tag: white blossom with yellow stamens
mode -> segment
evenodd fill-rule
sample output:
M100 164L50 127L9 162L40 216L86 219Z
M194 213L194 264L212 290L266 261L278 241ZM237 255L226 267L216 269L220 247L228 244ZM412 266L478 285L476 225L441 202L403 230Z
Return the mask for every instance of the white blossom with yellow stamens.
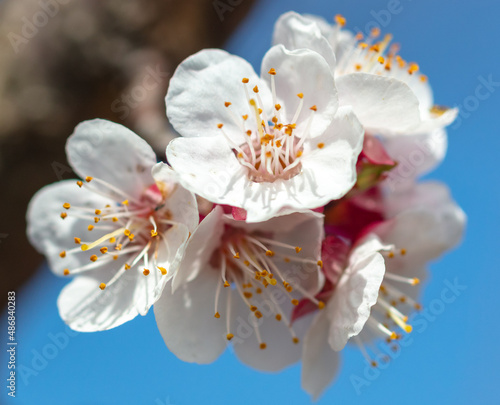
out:
M189 235L198 224L198 212L195 197L178 184L175 173L165 164L156 162L156 156L147 143L123 126L102 120L94 120L81 123L67 142L67 156L72 168L83 180L66 180L44 187L31 200L27 215L29 241L48 259L50 267L55 274L76 278L61 291L58 301L59 314L71 328L81 331L95 331L113 328L139 315L145 315L160 295L165 284L176 272Z
M324 310L317 314L304 340L302 382L303 388L316 398L333 379L338 370L340 358L337 352L343 349L349 339L358 345L368 364L377 367L377 363L364 346L376 339L385 339L389 345L396 344L403 334L411 333L410 315L422 308L418 301L421 284L425 279L427 263L455 245L460 241L465 222L465 214L452 200L446 187L438 183L422 183L408 191L386 195L385 202L385 215L388 219L371 228L371 233L358 242L350 255L349 263Z
M315 299L315 294L322 288L324 280L320 268L321 243L323 236L323 215L309 211L280 216L264 222L252 223L236 221L224 213L219 205L202 221L190 240L181 266L173 281L173 293L166 289L154 308L158 326L168 348L182 360L197 363L210 363L219 356L230 341L239 358L249 366L268 371L277 371L299 360L301 353L301 339L309 320L305 318L291 325L291 311L302 297L307 297L322 310L324 303Z
M356 177L355 163L362 147L363 130L349 107L338 108L337 92L330 69L323 57L316 52L304 49L289 51L280 45L270 49L263 58L260 78L245 60L220 50L204 50L188 58L179 65L171 80L166 99L168 117L173 126L184 137L173 140L167 148L168 161L179 175L180 182L188 189L211 201L246 209L248 222L264 221L285 210L300 210L320 207L332 200L342 197L354 184Z

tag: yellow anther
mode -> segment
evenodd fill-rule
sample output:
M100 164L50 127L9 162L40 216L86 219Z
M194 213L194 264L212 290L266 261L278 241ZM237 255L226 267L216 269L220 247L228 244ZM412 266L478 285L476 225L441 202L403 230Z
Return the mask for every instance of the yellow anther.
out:
M132 232L128 229L125 229L123 233L124 233L125 236L129 236L131 233Z
M63 206L63 208L68 209L71 207L70 203L64 203Z
M145 268L143 271L143 273L146 277L147 276L150 274L150 270Z
M380 48L379 44L375 44L371 46L370 49L372 51L376 52L376 53L380 52Z
M404 328L405 332L407 333L411 333L412 331L412 326L410 325L406 325Z
M262 114L263 110L260 108L258 108L258 113L259 115ZM261 122L264 127L265 125L264 121L263 120L262 122Z
M128 270L132 267L130 265L126 263L124 266L125 270Z
M278 112L281 108L281 105L279 104L275 104L275 108Z
M83 182L81 181L77 181L76 184L81 188L83 186Z
M225 107L229 107L232 103L230 102L226 102L224 103Z
M92 262L98 261L96 260L98 259L97 254L96 256L95 254L91 256L90 259Z
M321 149L326 145L322 142L320 143L318 143L317 146L320 150Z
M119 256L118 255L114 255L113 258L113 260L117 260Z
M61 251L63 252L60 252L59 256L62 258L66 257L66 251Z
M252 305L251 307L250 305L250 310L253 312L257 311L258 308L257 307Z
M298 157L302 156L303 153L302 150L299 150L296 154L297 158Z
M396 340L398 337L397 333L393 331L390 336L391 341L392 340Z
M99 286L100 289L103 290L106 288L106 284L105 283L101 283Z
M420 311L422 308L422 306L418 303L417 302L414 306L414 308L418 311Z
M260 288L256 288L255 292L258 294L261 294L262 293L262 289Z
M371 33L370 31L371 36L375 38L379 36L381 32L380 28L376 27L374 27L371 31Z
M233 258L238 259L240 258L239 252L236 252L233 256Z
M226 280L224 283L224 287L229 287L230 285L228 281Z
M253 89L254 93L258 93L259 91L257 84Z
M334 18L335 22L342 27L344 27L346 25L346 21L345 17L340 14L336 14Z
M303 93L298 93L297 96L298 97L301 99L303 98Z
M220 129L224 126L222 125L224 124L220 123L216 126Z
M415 63L412 63L409 65L408 72L410 75L418 71L419 69L419 65Z
M297 246L296 248L295 246L295 250L297 254L298 253L302 250L302 248Z
M411 284L414 285L418 285L420 283L420 279L418 278L413 278Z
M64 219L67 217L67 213L66 212L62 212L60 215L61 218Z
M253 294L250 292L246 291L242 294L248 299L252 298Z
M156 237L158 234L156 230L155 232L154 228L152 231L151 229L151 237Z
M245 120L249 119L248 118L248 114L244 114L246 115L242 115L242 118Z
M112 221L114 222L118 222L118 218L116 217L112 217Z
M325 303L323 301L319 301L318 303L318 307L320 310L324 308L325 307Z
M400 250L400 254L403 255L407 254L406 253L406 248L405 250L404 248Z
M290 262L290 258L286 257L282 260L284 260L284 262L289 263Z
M292 299L291 302L293 305L297 306L299 303L300 302L296 299Z
M318 260L317 263L318 266L322 268L323 266L323 261L322 260Z
M227 340L229 341L235 336L231 333L228 333L226 336Z
M375 368L379 365L378 364L376 361L371 361L371 366Z
M252 131L251 130L247 130L246 133L249 137L250 136L252 135Z
M220 317L220 315L217 311L214 316L215 318L219 319Z
M88 225L87 229L89 230L87 231L91 231L95 228L94 227L93 225Z
M363 39L363 34L360 32L358 32L355 37L356 40L359 41Z
M272 75L276 75L276 70L273 68L271 68L268 73L268 74Z
M249 80L248 78L244 78L243 77L242 82L246 84L247 82L248 84Z
M101 249L100 247L100 251L103 255L104 254L108 252L108 248L106 247L102 247Z
M299 338L295 337L294 336L292 340L294 344L298 344L300 342Z
M94 217L94 222L97 223L100 221L100 218L96 217Z
M425 75L421 75L420 77L420 81L425 83L426 81L427 83L428 77Z
M390 251L392 252L389 252L388 256L389 258L393 258L395 256L394 252Z
M93 178L94 177L89 176L88 175L85 179L86 182L90 182Z
M163 267L157 266L159 270L160 270L162 275L166 275L167 274L167 270Z
M254 312L254 315L257 316L255 317L259 319L262 318L262 314L261 312L257 310L257 311Z
M74 240L75 244L79 244L81 243L81 239L77 237L74 237Z
M266 343L262 342L259 346L261 350L267 349L265 348L267 347Z
M64 269L63 274L65 275L63 276L68 276L70 273L69 269Z
M381 56L378 57L378 61L380 64L384 64L385 63L385 59Z
M129 240L132 241L134 239L135 235L133 234L129 234L131 235L128 235Z
M111 237L109 240L110 243L115 243L116 242L116 238L115 237Z
M248 266L250 265L250 262L247 260L245 260L244 263L247 267Z
M310 111L311 110L316 112L317 110L317 106L316 105L312 105L314 106L310 107Z
M97 209L95 211L95 215L100 215L101 214L101 210Z
M265 253L267 257L268 256L270 257L274 256L275 253L273 251L269 250L268 249Z
M368 47L368 44L364 42L361 42L359 45L360 48L365 49Z

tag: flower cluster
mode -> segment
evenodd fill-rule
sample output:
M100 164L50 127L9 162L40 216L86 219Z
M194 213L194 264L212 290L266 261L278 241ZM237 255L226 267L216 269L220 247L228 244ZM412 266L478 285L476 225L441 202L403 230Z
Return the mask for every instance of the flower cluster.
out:
M376 368L371 342L383 339L393 347L404 334L411 332L410 316L422 308L418 298L428 262L459 243L466 219L444 185L436 182L417 182L419 176L437 165L446 153L446 126L454 120L457 110L434 105L427 77L421 74L416 63L407 63L399 54L399 47L375 28L367 38L344 29L345 19L338 15L333 26L319 18L289 12L276 21L272 46L263 58L260 75L244 60L221 50L203 50L181 62L171 79L166 99L168 119L180 135L167 146L166 163L157 163L153 150L135 134L120 125L99 119L80 124L67 142L67 159L81 180L63 181L43 188L34 197L27 212L28 235L33 245L46 256L55 274L74 278L59 295L58 306L62 319L76 331L108 330L147 312L153 304L158 327L168 348L184 362L212 363L231 343L242 362L260 370L277 371L302 359L302 387L316 398L334 378L339 366L339 353L349 341L358 345L366 360ZM429 149L407 175L398 174L398 161L411 158L417 144L424 142Z

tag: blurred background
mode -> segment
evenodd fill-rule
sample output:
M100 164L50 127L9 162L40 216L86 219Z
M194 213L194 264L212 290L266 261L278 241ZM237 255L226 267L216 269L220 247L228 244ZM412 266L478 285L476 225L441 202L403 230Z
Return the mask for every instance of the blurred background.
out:
M337 12L347 17L347 29L365 31L376 26L392 34L402 46L401 56L417 62L432 84L437 104L460 107L460 117L449 129L448 157L438 169L426 177L445 182L470 219L462 246L431 265L432 276L421 301L428 310L420 319L425 328L421 328L382 370L369 369L357 350L347 348L340 376L318 403L370 404L375 403L439 404L500 404L498 383L500 358L498 313L500 276L498 261L499 243L498 233L500 197L495 163L500 146L500 55L495 46L500 30L495 17L500 16L500 5L497 1L433 0L314 0L307 2L295 0L182 0L79 1L75 0L1 0L0 5L0 191L0 268L2 303L5 309L7 291L17 291L17 398L10 400L4 383L0 397L0 404L132 404L171 405L199 404L310 403L308 396L300 389L300 366L294 366L279 374L263 374L242 366L229 350L215 363L206 367L183 363L168 352L157 330L152 312L115 330L87 335L68 330L57 315L56 298L65 281L55 278L43 264L43 260L26 241L24 216L29 199L39 188L51 182L74 177L65 157L64 144L78 121L99 117L124 124L148 140L161 156L173 134L166 121L164 99L170 76L180 60L205 47L222 47L249 60L258 71L261 59L270 44L273 25L279 15L289 10L320 15L330 21ZM459 285L452 303L443 302L441 295L449 285ZM0 365L2 382L7 378L7 356L3 348ZM7 341L6 312L3 308L0 343Z

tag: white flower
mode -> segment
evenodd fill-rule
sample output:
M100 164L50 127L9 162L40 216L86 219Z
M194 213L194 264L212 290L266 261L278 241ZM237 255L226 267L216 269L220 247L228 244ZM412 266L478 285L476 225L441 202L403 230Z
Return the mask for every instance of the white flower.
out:
M324 311L318 313L304 340L302 386L312 395L317 397L334 377L338 369L339 357L336 352L342 350L349 338L353 338L370 364L377 366L376 362L371 359L364 345L374 339L383 338L390 344L399 340L401 332L410 333L413 328L407 323L411 311L422 309L418 300L420 282L426 278L426 264L458 243L463 232L465 216L461 209L451 200L448 190L439 183L425 183L415 186L413 190L387 196L385 202L385 215L387 220L370 228L371 233L359 241L349 257L349 264L338 282Z
M211 201L246 209L248 222L264 221L286 209L299 210L319 207L332 200L340 198L353 186L356 177L355 163L362 146L363 130L349 107L338 108L337 91L328 65L320 55L313 51L302 49L290 51L281 46L275 46L269 50L263 59L260 79L246 61L220 50L204 50L190 57L180 64L172 78L166 99L168 117L175 129L184 137L173 140L168 146L167 157L185 187Z
M320 309L325 305L313 297L322 288L323 280L319 267L323 264L320 260L321 242L323 235L323 216L312 212L295 213L274 218L265 222L251 224L241 221L236 221L224 214L221 207L217 206L200 224L190 239L181 267L173 281L173 294L166 288L154 308L158 327L168 348L183 361L199 363L211 363L222 353L230 340L239 358L249 366L268 371L276 371L300 359L301 351L300 341L308 321L305 317L291 326L291 311L302 297L309 297Z
M139 315L145 315L159 296L166 282L175 274L190 232L198 225L198 212L194 196L177 184L175 173L163 163L156 164L156 156L147 143L132 132L120 125L102 120L94 120L81 123L67 142L66 150L69 163L82 180L63 181L44 187L31 200L27 215L27 234L33 246L47 257L50 267L55 274L76 277L62 291L58 300L58 307L62 318L71 328L81 331L95 331L113 328Z
M340 105L351 105L355 113L367 131L385 136L392 136L400 134L419 134L431 132L449 125L456 117L458 110L434 105L432 91L425 76L419 73L419 66L415 63L407 63L398 54L400 48L396 45L390 45L392 37L389 33L382 40L377 41L381 31L375 28L365 41L362 34L353 35L344 29L345 19L337 14L335 25L330 25L319 17L303 16L293 12L289 12L282 15L276 22L273 43L282 44L288 49L307 48L322 54L334 74L339 96Z

